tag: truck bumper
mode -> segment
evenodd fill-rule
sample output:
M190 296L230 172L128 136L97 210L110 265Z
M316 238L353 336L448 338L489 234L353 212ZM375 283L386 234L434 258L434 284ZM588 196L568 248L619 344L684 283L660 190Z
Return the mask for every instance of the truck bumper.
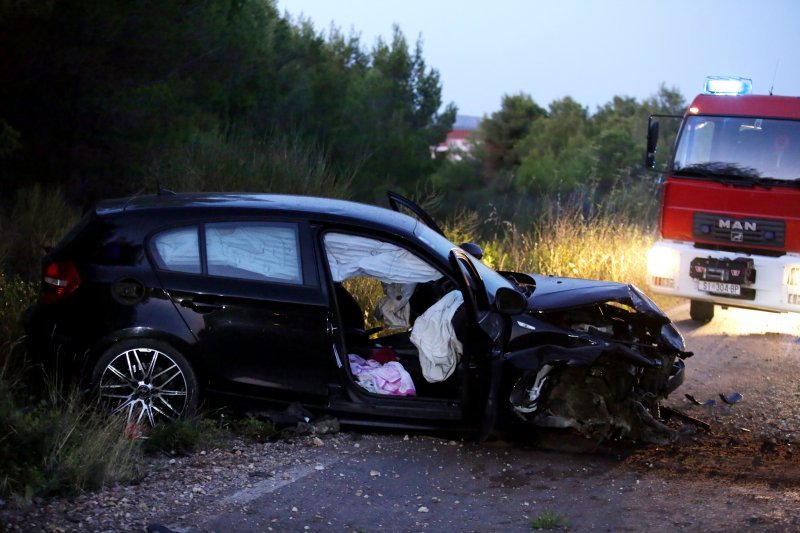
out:
M653 293L689 298L695 300L712 302L717 304L780 312L800 312L800 254L788 254L778 257L774 257L699 249L694 247L692 243L678 241L660 240L652 247L648 256L647 283ZM740 296L729 295L701 290L699 280L691 277L691 262L698 258L709 258L724 261L730 261L743 258L752 260L755 272L755 281L741 285L742 292Z

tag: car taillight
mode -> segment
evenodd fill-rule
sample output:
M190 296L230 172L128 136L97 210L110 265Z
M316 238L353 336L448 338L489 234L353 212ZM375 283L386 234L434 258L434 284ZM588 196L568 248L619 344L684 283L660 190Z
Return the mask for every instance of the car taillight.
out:
M41 304L50 304L61 300L73 292L79 287L81 282L80 277L74 264L69 261L49 263L43 269L42 288L39 299Z

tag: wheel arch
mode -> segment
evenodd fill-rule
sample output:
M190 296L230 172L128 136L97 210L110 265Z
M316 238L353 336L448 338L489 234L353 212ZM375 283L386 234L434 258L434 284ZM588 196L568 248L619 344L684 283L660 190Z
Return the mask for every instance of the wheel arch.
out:
M201 391L205 388L210 376L206 363L196 354L193 346L194 342L155 328L147 328L137 327L120 330L100 338L91 351L91 355L86 363L85 375L90 380L95 366L97 362L107 350L116 344L134 340L152 340L165 343L182 354L191 365L196 377Z

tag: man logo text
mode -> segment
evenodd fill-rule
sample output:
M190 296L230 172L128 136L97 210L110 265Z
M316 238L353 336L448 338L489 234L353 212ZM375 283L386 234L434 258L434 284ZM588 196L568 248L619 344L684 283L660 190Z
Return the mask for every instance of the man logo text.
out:
M757 231L757 222L742 221L726 219L719 219L718 223L718 227L722 229L726 229L750 231Z

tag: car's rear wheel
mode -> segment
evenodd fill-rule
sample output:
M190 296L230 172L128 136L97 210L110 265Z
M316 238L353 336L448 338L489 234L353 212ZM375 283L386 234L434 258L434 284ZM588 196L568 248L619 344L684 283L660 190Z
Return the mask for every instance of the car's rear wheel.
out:
M195 373L186 358L171 346L163 342L147 339L126 341L110 346L98 360L93 370L92 381L100 401L112 414L122 413L130 424L154 426L159 423L194 414L198 400L198 383Z
M695 300L690 300L690 318L695 321L702 322L708 322L712 320L714 316L714 304L715 303Z

